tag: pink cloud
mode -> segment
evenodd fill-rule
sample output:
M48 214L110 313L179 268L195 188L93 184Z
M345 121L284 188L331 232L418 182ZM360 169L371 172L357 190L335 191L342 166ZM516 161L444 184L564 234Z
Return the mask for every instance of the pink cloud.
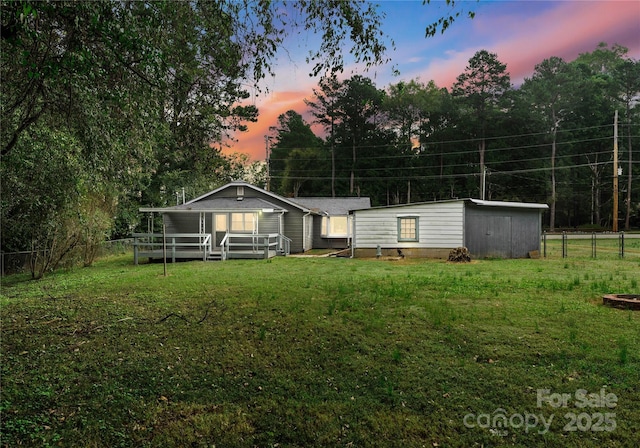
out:
M269 127L277 125L278 116L290 110L294 110L302 114L306 109L304 102L304 98L311 97L312 89L307 90L275 91L266 96L263 100L254 102L259 109L259 115L257 123L248 123L248 131L236 135L237 142L231 144L231 147L223 150L223 153L230 153L237 152L249 154L253 160L261 160L265 158L265 135L271 134Z
M513 83L518 86L526 77L532 76L535 65L552 56L558 56L570 62L581 53L594 51L600 42L623 45L629 48L629 57L640 59L640 1L561 1L544 4L546 8L535 8L535 2L490 3L484 14L480 11L474 20L465 22L443 35L428 39L414 38L407 44L398 44L398 49L392 56L395 63L410 63L412 68L404 70L400 79L386 74L391 72L389 66L365 73L357 63L345 69L345 76L361 73L372 78L380 89L402 80L419 79L425 82L432 80L440 87L451 87L476 52L483 49L496 53L500 61L506 64ZM265 135L269 133L269 127L277 125L277 116L291 109L302 114L307 121L312 122L303 99L312 97L317 80L307 77L307 66L282 64L278 69L276 79L271 80L271 93L254 101L260 111L259 122L249 124L249 131L236 136L238 140L227 152L245 152L255 160L265 159ZM321 136L321 130L314 126L315 133ZM419 68L418 60L426 61ZM428 56L435 53L441 56L436 57ZM437 46L450 49L444 51Z

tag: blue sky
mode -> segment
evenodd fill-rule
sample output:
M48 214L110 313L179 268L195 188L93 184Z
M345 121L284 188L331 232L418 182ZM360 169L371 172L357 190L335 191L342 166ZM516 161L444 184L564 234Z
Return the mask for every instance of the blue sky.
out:
M396 48L389 51L390 63L366 72L356 64L347 64L343 77L358 73L373 79L378 88L385 88L390 84L417 78L424 82L434 80L439 87L450 87L457 76L463 72L470 58L478 51L484 49L497 54L500 61L506 64L513 84L517 86L533 73L535 65L552 56L559 56L570 62L581 53L593 51L600 42L622 45L630 49L628 55L634 59L640 59L640 0L576 0L548 1L530 0L474 1L456 2L456 7L464 12L446 32L425 39L425 27L451 10L444 1L433 1L425 6L421 0L389 0L377 2L381 11L386 15L382 29L395 40ZM227 152L247 153L256 160L265 158L264 136L268 133L268 128L277 124L277 116L292 108L307 117L303 98L311 98L318 79L309 77L310 68L304 61L310 47L317 41L317 36L302 34L293 36L288 40L275 65L276 77L264 80L269 92L254 96L251 100L260 110L259 122L250 124L248 132L236 136L237 140ZM476 14L474 19L467 19L466 14L470 9ZM393 76L393 68L399 69L400 76Z

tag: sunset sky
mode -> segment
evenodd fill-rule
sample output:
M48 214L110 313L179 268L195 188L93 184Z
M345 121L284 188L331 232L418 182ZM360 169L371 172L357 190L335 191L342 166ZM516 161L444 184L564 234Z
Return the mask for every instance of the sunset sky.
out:
M421 0L389 0L377 2L386 15L382 29L395 40L396 50L389 50L390 63L365 72L354 65L347 66L342 79L358 74L372 78L378 88L383 89L393 83L415 79L425 82L432 80L440 87L450 87L475 53L483 49L497 54L500 61L506 64L513 84L517 86L533 73L535 65L552 56L558 56L570 62L581 53L594 51L600 42L623 45L629 49L628 55L634 59L640 59L640 0L605 1L601 0L525 1L479 1L457 2L458 7L466 12L444 33L425 39L425 27L450 11L444 1L432 0L431 4L423 5ZM269 133L268 127L277 125L277 117L291 108L310 120L304 98L311 99L318 79L309 77L310 69L304 59L317 37L303 34L295 36L286 43L287 53L283 52L275 65L275 77L266 79L263 84L268 90L250 99L260 110L258 123L249 123L249 131L236 135L236 140L226 152L248 153L254 161L265 159L265 135ZM477 13L473 20L466 18L466 13L469 9ZM392 68L398 68L400 76L393 76Z

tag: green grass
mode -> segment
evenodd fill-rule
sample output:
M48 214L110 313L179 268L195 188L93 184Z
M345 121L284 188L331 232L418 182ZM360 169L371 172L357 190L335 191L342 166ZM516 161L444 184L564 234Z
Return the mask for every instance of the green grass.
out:
M278 258L266 261L191 262L168 265L169 276L164 278L162 264L133 265L131 254L102 259L94 267L55 273L36 282L20 275L3 278L1 375L2 446L200 446L204 447L453 446L627 447L640 445L640 312L612 309L601 305L603 293L639 293L640 260L627 257L479 261L458 265L435 260L380 261L327 258ZM573 398L567 408L536 407L539 389L574 396L578 390L616 394L617 408L579 408ZM482 418L503 413L508 417L532 414L553 417L548 433L514 425L477 425ZM595 422L598 413L615 412L614 431L565 431L571 412Z

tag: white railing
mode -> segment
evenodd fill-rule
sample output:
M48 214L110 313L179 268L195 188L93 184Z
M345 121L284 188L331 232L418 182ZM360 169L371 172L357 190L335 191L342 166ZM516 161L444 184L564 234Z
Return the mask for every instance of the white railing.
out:
M171 258L172 262L177 258L201 258L205 261L212 250L212 243L211 234L189 233L163 234L161 233L133 233L134 264L138 264L139 257L164 257Z
M265 234L249 234L227 233L222 240L220 244L221 256L221 260L225 260L235 256L239 257L248 255L254 258L269 258L272 253L281 253L285 255L289 255L291 240L285 236L277 233Z
M277 246L279 253L286 256L290 254L290 248L292 240L284 235L280 234L278 236L278 244Z

